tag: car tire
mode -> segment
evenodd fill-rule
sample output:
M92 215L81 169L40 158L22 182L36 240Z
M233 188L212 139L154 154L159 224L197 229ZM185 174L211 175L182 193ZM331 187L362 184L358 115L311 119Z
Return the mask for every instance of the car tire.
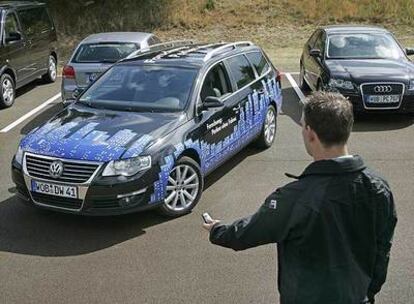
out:
M310 92L311 90L311 89L307 83L304 77L304 69L302 65L300 67L299 83L300 89L304 92Z
M260 134L257 140L256 141L256 145L258 148L265 149L270 148L272 145L276 136L277 124L277 116L275 107L273 105L269 105L268 109L267 109L264 123Z
M1 87L0 102L0 108L7 108L13 105L15 98L16 93L14 80L13 79L9 74L5 73L5 74L1 75L0 82Z
M196 205L200 200L204 184L203 178L199 164L191 158L187 157L183 157L177 160L169 175L164 203L160 206L159 211L162 215L169 217L178 217L189 213Z
M50 55L48 61L48 69L47 73L42 76L43 81L46 83L53 83L56 81L57 75L57 64L56 60L54 56Z

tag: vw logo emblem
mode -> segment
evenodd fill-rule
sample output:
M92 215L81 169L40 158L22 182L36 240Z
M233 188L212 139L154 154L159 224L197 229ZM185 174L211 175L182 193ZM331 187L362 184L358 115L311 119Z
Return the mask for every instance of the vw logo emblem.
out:
M57 178L61 176L63 172L63 164L61 161L57 160L58 161L54 161L50 164L49 171L49 175L52 177Z
M378 85L374 87L374 92L377 93L388 93L392 92L392 87L389 85Z

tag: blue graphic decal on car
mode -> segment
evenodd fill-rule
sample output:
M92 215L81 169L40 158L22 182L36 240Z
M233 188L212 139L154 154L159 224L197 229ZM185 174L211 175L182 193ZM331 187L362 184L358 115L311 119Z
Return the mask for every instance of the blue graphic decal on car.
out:
M275 78L266 81L262 81L264 92L260 95L256 90L248 96L248 100L244 106L240 108L239 120L232 133L223 140L214 144L210 144L198 139L188 139L183 143L177 144L174 148L174 152L163 158L163 163L160 167L159 179L154 184L154 193L152 194L150 203L161 202L165 197L167 184L169 175L176 161L185 149L194 149L200 157L201 161L201 170L203 174L226 159L229 155L233 154L239 150L254 137L258 135L262 128L266 113L271 100L275 102L278 109L280 110L282 101L281 90Z

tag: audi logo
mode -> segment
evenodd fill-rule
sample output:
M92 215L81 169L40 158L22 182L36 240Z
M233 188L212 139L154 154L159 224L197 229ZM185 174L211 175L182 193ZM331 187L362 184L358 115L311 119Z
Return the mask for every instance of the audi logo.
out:
M378 85L374 87L374 92L377 93L388 93L392 92L392 87L389 85Z
M60 161L55 161L51 163L49 169L49 175L52 177L57 178L61 176L63 172L63 163Z

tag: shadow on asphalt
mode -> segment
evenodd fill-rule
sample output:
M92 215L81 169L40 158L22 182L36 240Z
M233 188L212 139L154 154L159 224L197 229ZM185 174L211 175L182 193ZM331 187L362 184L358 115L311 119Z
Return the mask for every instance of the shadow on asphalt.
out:
M24 135L28 134L29 132L38 126L46 122L54 116L63 109L63 105L60 101L59 103L55 104L46 110L42 112L37 116L36 116L22 127L20 131L21 134Z
M164 217L153 210L118 216L102 217L79 216L38 209L20 202L18 196L14 195L8 199L0 203L0 252L10 252L28 255L59 257L81 255L105 249L145 234L145 229L164 223L172 219ZM206 178L205 189L209 188L246 158L260 152L261 150L248 146L218 168ZM10 188L9 193L16 193L15 188Z
M396 130L405 128L410 126L414 124L414 116L404 115L405 114L377 113L360 113L355 116L355 121L353 129L353 132L366 132L379 131Z
M40 78L37 79L16 90L16 97L18 97L27 93L36 88L40 86L46 85L49 83L46 83Z
M145 234L145 229L168 221L169 219L151 211L111 217L89 217L66 214L37 209L26 205L19 201L18 196L13 196L0 203L0 252L11 252L20 254L42 256L70 256L86 254L107 248Z

